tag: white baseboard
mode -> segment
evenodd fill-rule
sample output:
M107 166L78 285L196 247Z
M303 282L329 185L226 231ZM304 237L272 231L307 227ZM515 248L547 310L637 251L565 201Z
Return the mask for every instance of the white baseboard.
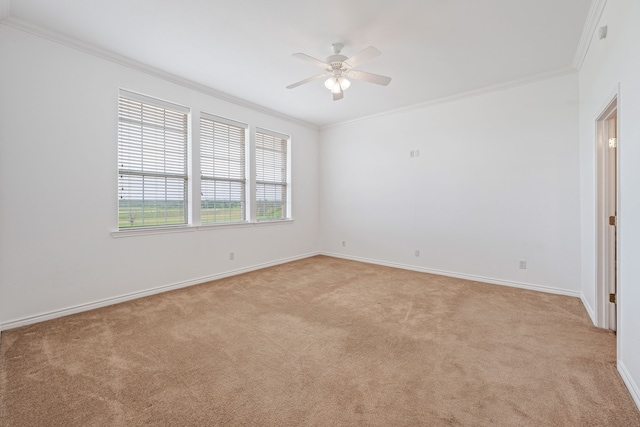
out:
M582 302L582 303L586 310L594 326L598 326L597 323L596 319L595 312L586 299L583 293L581 291L580 296L580 298Z
M580 292L540 285L510 281L505 280L472 275L452 272L409 265L372 259L329 252L320 252L320 255L324 255L339 258L379 265L426 273L463 279L473 281L499 285L525 289L549 293L576 297L580 297Z
M0 323L0 331L16 328L73 314L123 302L190 286L245 273L319 255L318 251L301 255L276 260L238 269L215 274L194 279L161 286L141 291L126 294L66 308L52 311L7 322Z
M62 309L47 312L6 322L0 324L0 331L11 329L65 316L127 301L168 291L182 288L244 273L315 256L322 255L379 265L457 278L486 283L513 287L543 292L577 297L581 298L593 320L592 312L580 293L563 289L478 276L420 267L403 264L341 254L329 252L313 252L297 256L285 258L247 267L198 278L157 287L142 291L135 292Z
M622 361L618 358L617 365L618 371L621 376L633 399L635 403L640 411L640 387L635 382Z

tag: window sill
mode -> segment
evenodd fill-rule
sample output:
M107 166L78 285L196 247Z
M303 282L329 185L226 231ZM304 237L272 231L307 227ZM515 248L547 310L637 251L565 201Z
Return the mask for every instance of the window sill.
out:
M119 238L148 235L167 234L191 232L197 231L197 228L189 225L189 226L158 227L149 228L127 229L119 230L111 232L111 236L115 238Z
M257 226L275 225L282 224L289 224L294 222L294 220L292 219L282 219L280 220L260 220L255 223L253 223Z
M263 226L287 224L291 224L295 221L292 219L286 219L282 220L264 220L256 222L222 223L224 224L195 225L162 227L144 228L117 230L110 233L113 238L120 238L140 236L151 235L180 233L200 231L206 231L227 229L253 227L254 226Z
M236 222L232 223L228 223L208 224L195 226L200 231L207 231L225 229L250 227L254 225L253 223L245 222Z

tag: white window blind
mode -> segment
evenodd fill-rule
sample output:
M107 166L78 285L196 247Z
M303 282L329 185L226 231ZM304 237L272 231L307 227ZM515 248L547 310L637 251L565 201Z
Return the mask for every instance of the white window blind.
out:
M288 219L287 207L287 152L288 138L274 133L258 130L256 134L256 212L258 221Z
M119 229L188 224L188 171L187 167L188 123L188 108L121 91L119 102L118 152L119 172Z
M246 125L203 113L200 120L201 204L201 220L202 224L241 222L246 220L246 186L245 163L245 145Z

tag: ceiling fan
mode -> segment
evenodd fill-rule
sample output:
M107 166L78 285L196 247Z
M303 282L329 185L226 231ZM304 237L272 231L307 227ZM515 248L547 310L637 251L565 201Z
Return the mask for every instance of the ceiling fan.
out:
M344 46L341 42L332 44L333 54L327 58L325 62L312 57L303 53L295 53L294 56L312 63L324 69L325 72L287 86L287 89L292 89L315 80L330 76L325 82L325 87L332 92L334 101L342 99L344 90L348 89L351 83L346 77L385 86L389 84L392 78L384 76L352 69L363 62L378 56L382 53L372 45L366 48L349 58L340 53Z

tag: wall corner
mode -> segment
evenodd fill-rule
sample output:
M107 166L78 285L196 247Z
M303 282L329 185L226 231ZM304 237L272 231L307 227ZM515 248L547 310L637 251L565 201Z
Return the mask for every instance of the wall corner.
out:
M597 326L597 320L596 322L595 312L589 303L585 296L583 292L581 292L580 295L580 299L590 319L594 326Z
M594 33L597 27L608 0L593 0L586 20L578 47L572 65L579 72L587 55L592 39Z
M0 0L0 23L9 18L10 14L10 0Z

